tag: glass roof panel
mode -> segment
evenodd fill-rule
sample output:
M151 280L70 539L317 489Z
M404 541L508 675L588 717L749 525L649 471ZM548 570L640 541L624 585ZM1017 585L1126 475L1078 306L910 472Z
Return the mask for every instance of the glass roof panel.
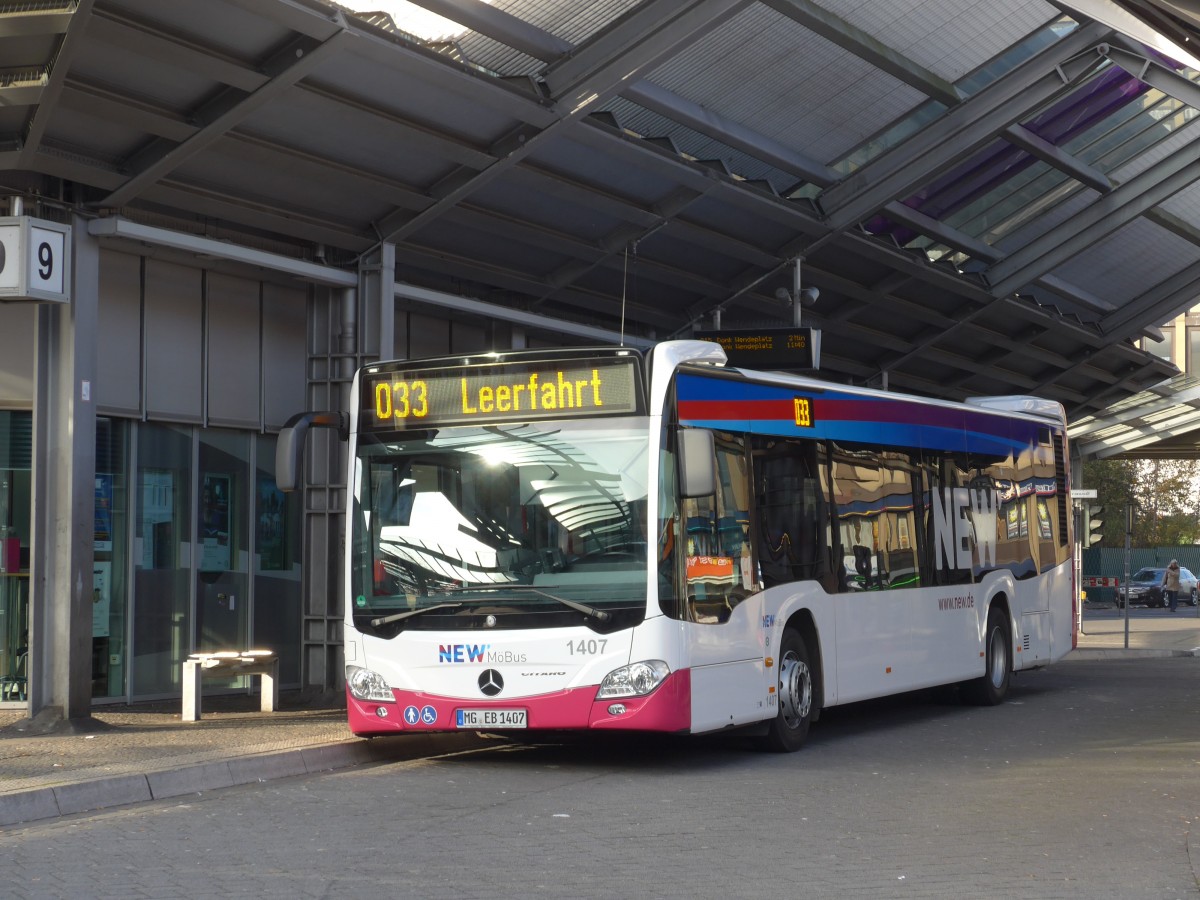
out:
M1060 10L1044 0L979 0L951 4L921 0L888 0L884 2L864 2L860 0L821 0L821 7L942 78L952 82L995 63L1016 45L1022 44L1049 21L1060 19Z
M821 164L842 157L849 149L861 143L880 122L895 118L897 110L908 111L925 100L923 94L840 46L817 35L763 4L752 4L689 47L683 48L650 74L649 81L756 133L766 136ZM828 89L831 84L841 85L835 92Z
M961 93L968 97L998 80L1039 52L1070 34L1079 24L1067 16L1060 16L1053 21L1029 34L956 83ZM831 164L839 172L848 175L909 137L945 112L947 107L935 101L928 101L896 120L844 158Z
M492 6L577 47L632 8L639 5L640 0L490 0ZM527 56L493 39L470 31L458 39L457 43L468 60L504 75L531 75L545 67L545 63Z
M997 140L903 201L907 205L992 246L1083 191L1083 186L1066 172L1041 161L1007 141ZM1108 67L1076 90L1023 123L1029 131L1056 146L1069 148L1083 160L1104 171L1111 171L1145 153L1192 119L1194 113L1115 66ZM934 258L946 255L961 266L968 257L879 217L867 225L871 232L892 234L902 245L926 247Z

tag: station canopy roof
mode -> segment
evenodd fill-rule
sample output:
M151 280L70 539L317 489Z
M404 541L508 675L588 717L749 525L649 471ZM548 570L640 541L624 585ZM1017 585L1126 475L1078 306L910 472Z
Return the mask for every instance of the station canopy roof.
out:
M420 0L420 6L450 20L422 35L398 4L362 13L316 0L0 0L0 191L34 197L37 212L70 207L354 269L362 253L393 243L398 283L536 316L595 326L642 341L687 336L698 328L788 327L796 284L820 290L801 321L822 331L822 375L955 399L982 394L1034 394L1062 402L1072 420L1094 415L1179 373L1133 342L1195 303L1200 292L1200 63L1183 50L1200 31L1169 0L939 0Z

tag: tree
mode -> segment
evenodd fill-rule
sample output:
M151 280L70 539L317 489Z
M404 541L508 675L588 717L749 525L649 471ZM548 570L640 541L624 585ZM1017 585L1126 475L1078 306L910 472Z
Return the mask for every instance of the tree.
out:
M1200 460L1124 459L1112 458L1085 462L1083 466L1083 486L1097 490L1097 503L1105 507L1104 546L1123 547L1125 538L1125 507L1133 503L1135 515L1131 545L1137 547L1178 546L1200 542Z

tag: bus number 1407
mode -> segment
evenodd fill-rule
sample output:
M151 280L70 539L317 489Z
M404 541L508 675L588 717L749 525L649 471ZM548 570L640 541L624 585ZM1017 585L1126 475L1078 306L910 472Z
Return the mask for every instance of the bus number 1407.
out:
M607 643L607 639L581 639L577 641L568 641L568 650L571 655L596 655L604 652Z

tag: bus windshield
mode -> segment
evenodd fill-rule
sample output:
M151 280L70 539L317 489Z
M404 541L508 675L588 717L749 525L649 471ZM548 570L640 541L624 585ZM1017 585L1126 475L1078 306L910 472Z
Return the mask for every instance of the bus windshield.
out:
M362 632L388 637L407 629L533 628L586 625L602 632L628 626L644 618L647 580L646 522L648 421L643 417L616 418L459 427L391 435L359 434L355 472L351 576L354 625Z

